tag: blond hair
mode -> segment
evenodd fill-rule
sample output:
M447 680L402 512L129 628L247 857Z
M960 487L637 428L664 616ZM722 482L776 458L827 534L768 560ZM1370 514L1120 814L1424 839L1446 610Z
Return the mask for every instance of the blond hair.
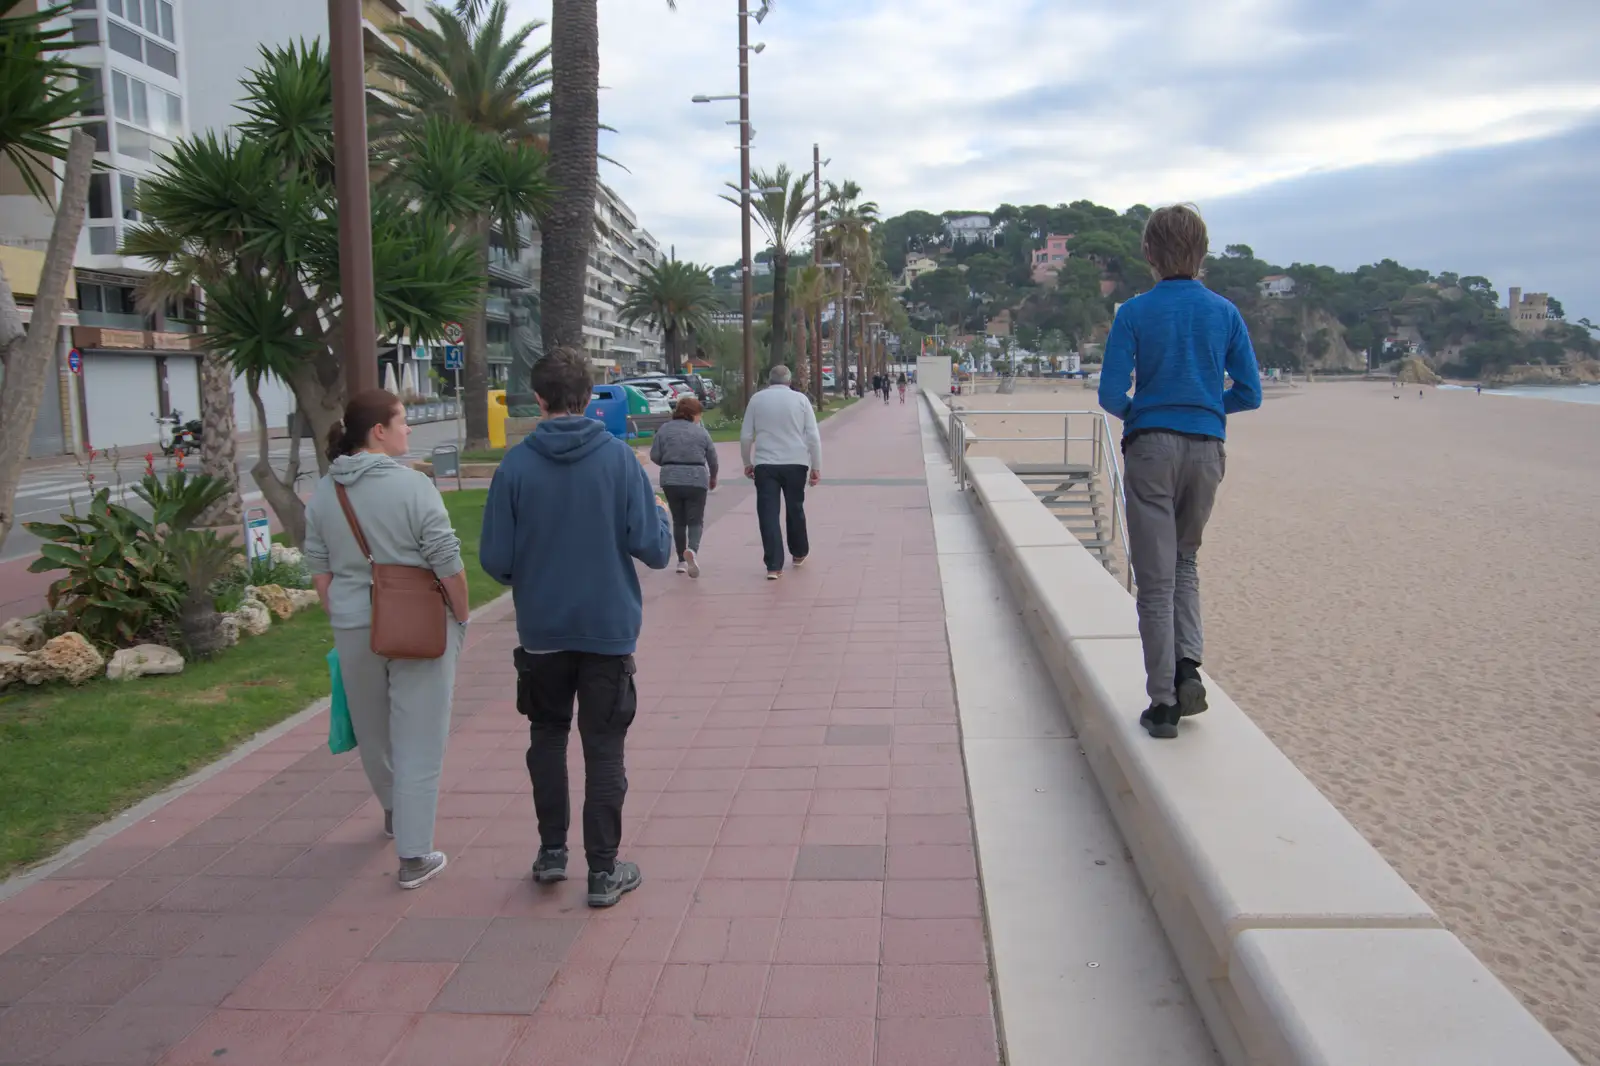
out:
M1179 277L1197 277L1201 272L1208 250L1208 235L1206 226L1197 209L1191 204L1179 204L1156 209L1146 222L1142 238L1142 251L1153 272L1160 278Z

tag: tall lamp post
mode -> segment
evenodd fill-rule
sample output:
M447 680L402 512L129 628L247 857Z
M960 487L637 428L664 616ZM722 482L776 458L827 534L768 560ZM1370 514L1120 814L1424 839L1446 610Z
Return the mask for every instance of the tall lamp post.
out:
M813 263L820 267L825 266L822 260L822 198L820 180L821 169L830 161L823 161L820 156L820 145L813 143ZM813 329L815 355L812 373L813 378L815 403L819 411L823 405L823 375L821 367L822 347L822 313L819 307Z
M362 41L360 0L328 0L333 97L334 156L340 257L342 355L347 395L379 387L365 96L365 68Z
M741 174L740 181L742 263L742 401L747 406L751 397L754 374L753 286L750 143L754 132L750 122L749 99L749 57L751 50L759 54L765 48L765 44L749 45L749 20L752 16L759 25L770 12L769 0L761 0L761 6L755 13L750 12L748 0L738 0L739 68L739 90L737 96L719 96L697 95L692 98L696 104L737 98L739 110Z

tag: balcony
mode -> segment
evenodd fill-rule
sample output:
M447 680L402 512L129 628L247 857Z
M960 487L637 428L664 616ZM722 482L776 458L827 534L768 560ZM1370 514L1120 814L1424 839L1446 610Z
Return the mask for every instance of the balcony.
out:
M139 329L126 329L100 325L79 325L72 328L72 345L80 349L197 352L203 350L202 337L197 334L186 334ZM139 316L120 316L99 312L80 312L80 318L89 315L105 318L139 318Z
M504 322L509 322L509 299L505 297L489 296L486 301L486 314L489 319Z
M148 329L151 323L147 316L139 314L119 313L89 310L79 310L78 315L79 325L105 327L116 330L141 331Z

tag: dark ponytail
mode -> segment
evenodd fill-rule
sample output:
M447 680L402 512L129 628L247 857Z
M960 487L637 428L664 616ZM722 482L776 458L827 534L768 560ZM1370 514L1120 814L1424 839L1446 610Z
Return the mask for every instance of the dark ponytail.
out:
M370 389L357 394L346 404L343 419L334 423L328 434L326 454L330 462L342 456L350 455L366 447L374 427L388 423L401 407L399 398L392 393L382 389Z

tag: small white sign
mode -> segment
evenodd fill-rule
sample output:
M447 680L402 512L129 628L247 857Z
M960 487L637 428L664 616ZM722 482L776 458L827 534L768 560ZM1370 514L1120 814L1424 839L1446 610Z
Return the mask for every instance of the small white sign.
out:
M248 560L253 561L270 557L271 547L270 519L264 514L259 517L246 517L246 543Z

